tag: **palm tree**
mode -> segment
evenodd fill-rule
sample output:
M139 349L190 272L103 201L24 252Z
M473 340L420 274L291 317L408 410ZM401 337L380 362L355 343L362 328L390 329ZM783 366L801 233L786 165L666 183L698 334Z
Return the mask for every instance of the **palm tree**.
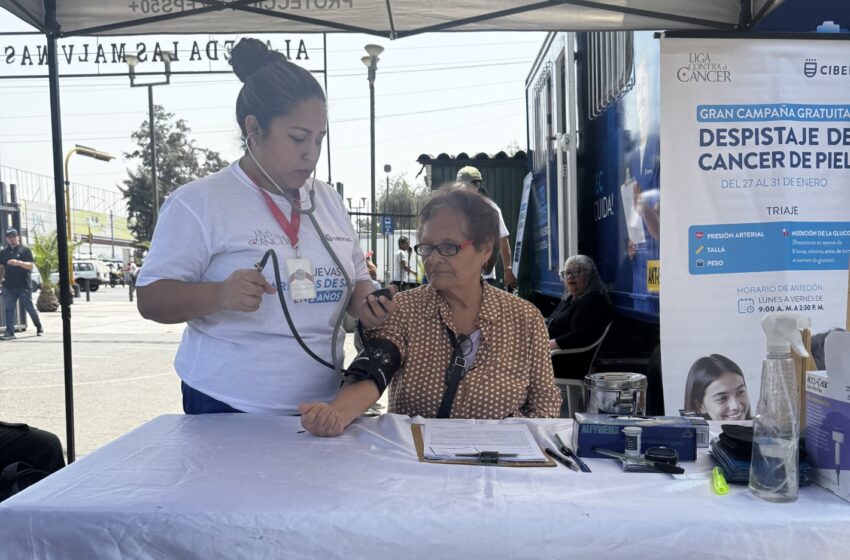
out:
M58 269L59 257L57 243L57 235L54 231L45 235L35 234L35 242L31 247L34 263L38 270L42 280L40 293L36 303L39 312L55 312L59 307L59 301L56 295L51 278L52 272Z

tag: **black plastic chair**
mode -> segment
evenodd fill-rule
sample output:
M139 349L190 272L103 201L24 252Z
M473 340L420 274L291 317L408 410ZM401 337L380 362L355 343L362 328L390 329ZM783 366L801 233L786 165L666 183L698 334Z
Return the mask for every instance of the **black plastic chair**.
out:
M586 404L585 400L584 377L591 372L594 363L602 344L613 325L613 320L606 327L600 337L590 345L579 348L562 349L550 351L555 371L555 382L561 392L563 400L560 417L565 418L570 418L574 417L575 412L584 410ZM570 364L569 376L559 376L559 362ZM559 357L569 357L569 360L559 360Z

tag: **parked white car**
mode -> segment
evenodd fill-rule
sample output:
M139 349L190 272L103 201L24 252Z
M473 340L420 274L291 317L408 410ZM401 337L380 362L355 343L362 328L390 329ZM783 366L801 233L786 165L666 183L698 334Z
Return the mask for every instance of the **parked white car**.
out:
M86 281L88 282L90 290L94 292L98 290L101 284L109 285L109 270L103 262L93 259L73 260L74 278L75 283L84 289ZM59 280L59 272L54 272L50 275L54 283L58 284Z

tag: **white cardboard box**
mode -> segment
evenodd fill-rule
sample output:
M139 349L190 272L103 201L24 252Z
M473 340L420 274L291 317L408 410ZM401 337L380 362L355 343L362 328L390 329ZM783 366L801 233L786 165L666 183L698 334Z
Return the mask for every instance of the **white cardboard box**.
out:
M825 359L827 370L806 373L806 405L805 409L806 425L805 431L807 459L812 467L812 481L850 502L850 332L832 331L825 340Z

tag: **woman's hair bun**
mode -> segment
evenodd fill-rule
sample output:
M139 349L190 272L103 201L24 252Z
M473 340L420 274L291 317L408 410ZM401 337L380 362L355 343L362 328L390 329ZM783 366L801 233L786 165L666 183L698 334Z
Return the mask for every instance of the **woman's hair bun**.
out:
M245 83L249 76L265 65L276 62L286 63L286 57L281 53L269 49L265 43L257 39L251 38L243 38L232 48L230 62L234 72L241 82Z

